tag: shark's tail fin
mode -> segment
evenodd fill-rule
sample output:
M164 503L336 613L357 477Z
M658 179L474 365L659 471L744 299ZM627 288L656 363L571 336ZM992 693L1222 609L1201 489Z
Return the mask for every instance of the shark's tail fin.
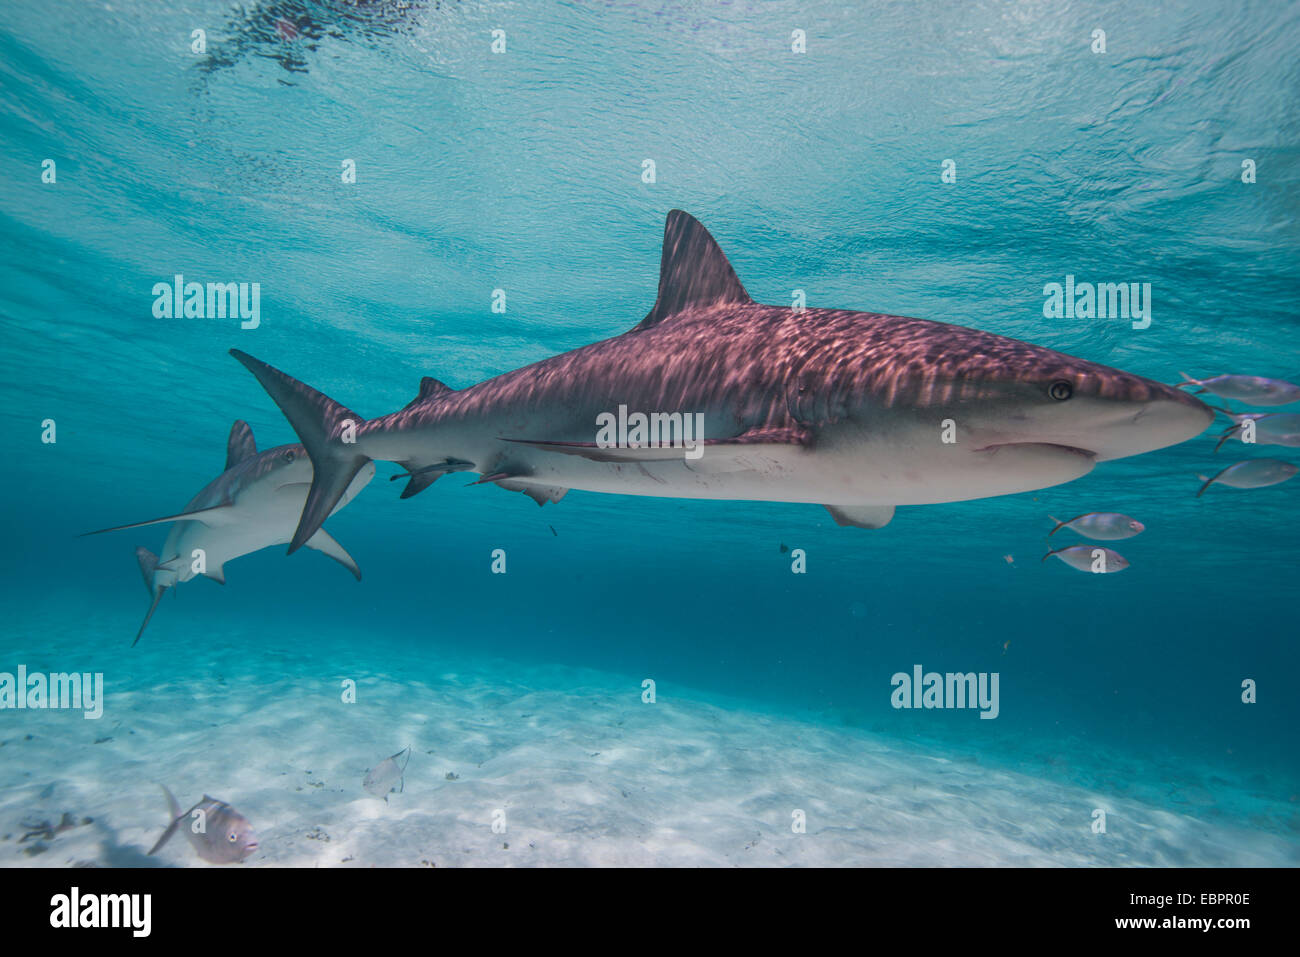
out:
M1185 372L1180 371L1180 375L1183 380L1176 384L1176 387L1193 386L1199 387L1192 394L1200 394L1208 391L1202 386L1202 382L1190 376Z
M1048 537L1054 534L1063 527L1073 520L1063 521L1056 518L1056 517L1049 514L1049 519L1055 523L1055 527L1048 533Z
M314 535L333 511L358 473L370 459L356 450L354 443L355 431L366 420L309 386L234 348L229 353L251 371L285 415L306 449L313 465L313 482L288 551L293 553Z
M138 643L149 623L160 601L168 586L155 586L155 573L159 564L157 556L143 546L138 546L136 550L136 555L143 578L152 600L148 611L132 644L132 648Z

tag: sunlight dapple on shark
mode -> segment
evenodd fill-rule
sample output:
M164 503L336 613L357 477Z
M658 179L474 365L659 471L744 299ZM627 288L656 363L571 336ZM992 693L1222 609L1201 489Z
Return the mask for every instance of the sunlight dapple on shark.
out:
M570 489L634 495L823 504L839 524L878 529L889 523L897 506L961 501L1049 487L1086 475L1097 462L1153 451L1198 436L1214 418L1208 406L1177 388L1010 338L940 322L872 313L765 305L752 301L710 233L690 215L675 209L666 220L657 302L642 321L625 333L456 390L427 377L414 401L397 411L368 421L309 386L236 349L230 352L256 376L297 432L314 466L312 484L289 550L308 544L361 471L375 459L399 462L410 477L402 497L418 493L447 471L468 471L541 502L557 501ZM592 439L598 421L622 407L688 417L702 415L704 455L694 459L671 447L612 447ZM942 422L955 424L956 442L941 441Z

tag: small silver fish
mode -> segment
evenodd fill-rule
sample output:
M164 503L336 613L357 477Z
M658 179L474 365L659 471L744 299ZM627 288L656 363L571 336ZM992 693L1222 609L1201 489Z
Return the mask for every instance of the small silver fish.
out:
M1082 544L1048 552L1043 558L1044 563L1049 557L1056 557L1071 567L1081 571L1101 574L1114 573L1127 569L1130 563L1121 555L1111 549L1099 546Z
M185 825L191 843L200 858L213 864L240 863L258 849L258 842L249 822L230 805L206 795L188 811L182 813L176 799L167 788L163 786L169 807L171 822L163 834L148 854L153 855L167 843L179 827ZM204 827L196 833L194 823L201 819ZM195 812L201 812L201 818L195 816Z
M1300 387L1284 380L1253 376L1235 375L1221 375L1201 380L1194 379L1182 371L1183 380L1177 386L1198 386L1197 394L1205 392L1259 406L1275 406L1300 401Z
M404 773L409 760L411 747L408 747L387 758L375 767L369 770L363 781L363 788L372 795L383 798L387 802L387 795L394 790L394 783L400 782L399 794L404 788ZM406 754L406 761L399 765L397 760Z
M1244 433L1247 422L1254 422L1254 442L1246 444L1273 445L1287 447L1300 447L1300 413L1233 413L1226 410L1220 410L1235 423L1224 432L1215 448L1216 453L1230 438Z
M1145 526L1140 522L1120 513L1108 512L1091 512L1063 521L1049 515L1050 519L1057 525L1048 533L1049 537L1062 528L1068 528L1088 538L1096 540L1120 540L1133 537L1145 530Z
M1198 492L1196 497L1201 497L1212 484L1223 484L1233 488L1248 489L1260 488L1278 484L1292 478L1300 469L1296 465L1278 459L1268 458L1258 458L1237 463L1224 469L1212 477L1197 475L1204 483Z

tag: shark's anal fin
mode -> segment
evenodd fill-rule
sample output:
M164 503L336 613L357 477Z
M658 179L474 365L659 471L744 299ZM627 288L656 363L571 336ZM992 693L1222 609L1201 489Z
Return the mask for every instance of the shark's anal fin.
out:
M752 302L724 253L705 227L687 212L675 209L668 214L665 227L657 301L651 311L634 329L639 330L650 328L667 317L691 308L702 308L726 303L739 304Z
M235 420L228 438L226 465L224 469L229 470L241 462L258 454L252 430L244 420Z
M891 505L877 506L839 506L825 505L838 526L850 526L868 529L878 529L887 526L894 516L895 507Z
M319 551L337 561L349 570L357 580L361 580L361 572L356 562L344 548L322 527L305 543L307 547Z
M409 498L425 489L445 473L473 468L474 463L456 459L449 459L445 462L419 467L408 461L400 462L408 471L390 476L390 482L404 477L410 479L400 496L403 499Z
M145 521L107 528L81 534L80 537L177 521L197 521L209 526L219 526L234 521L231 512L232 506L227 504L168 516Z

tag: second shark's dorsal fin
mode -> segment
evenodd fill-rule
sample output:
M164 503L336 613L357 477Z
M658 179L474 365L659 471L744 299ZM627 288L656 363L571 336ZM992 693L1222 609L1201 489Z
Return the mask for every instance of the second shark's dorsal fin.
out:
M227 454L225 469L229 470L241 462L257 454L257 450L253 434L247 423L242 420L236 420L233 425L228 439Z
M426 376L422 378L418 394L405 408L409 408L419 403L438 396L455 391L444 383L434 378Z
M661 259L661 269L657 299L654 307L636 329L647 329L671 315L693 307L703 307L726 303L747 303L752 301L720 247L702 224L683 210L672 210L667 216Z

